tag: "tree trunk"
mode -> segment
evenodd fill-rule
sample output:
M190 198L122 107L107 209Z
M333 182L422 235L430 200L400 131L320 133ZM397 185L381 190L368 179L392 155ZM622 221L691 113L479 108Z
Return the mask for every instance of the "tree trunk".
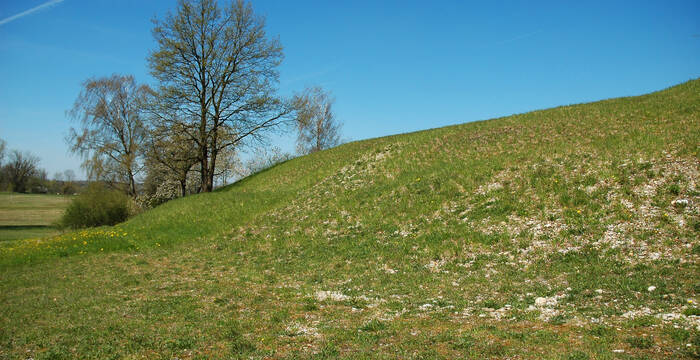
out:
M202 158L200 162L201 167L200 172L201 170L201 183L200 187L202 192L211 192L211 188L209 185L209 176L210 178L209 170L209 166L206 149L204 149Z
M215 166L218 152L217 151L214 147L211 151L211 157L209 166L208 177L207 182L208 180L208 185L209 191L213 191L213 180L216 170ZM216 138L213 140L216 141Z
M186 175L185 178L181 179L180 178L180 183L181 197L185 197L186 195Z
M135 198L136 196L136 190L134 177L132 173L130 171L129 173L129 184L130 190L129 188L130 194L131 196Z
M206 126L207 120L206 115L205 102L202 100L201 104L202 108L202 112L200 120L200 124L199 135L201 143L200 144L200 165L201 183L200 188L202 192L211 192L211 188L208 181L209 177L209 164L208 160L209 138L206 130Z

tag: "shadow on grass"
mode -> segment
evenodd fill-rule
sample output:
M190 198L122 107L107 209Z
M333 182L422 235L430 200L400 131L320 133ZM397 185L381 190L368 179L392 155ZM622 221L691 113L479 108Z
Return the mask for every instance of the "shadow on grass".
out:
M50 225L0 225L0 241L9 240L16 240L31 237L50 235L59 231L57 227Z
M31 230L56 229L56 227L51 225L0 225L0 230Z

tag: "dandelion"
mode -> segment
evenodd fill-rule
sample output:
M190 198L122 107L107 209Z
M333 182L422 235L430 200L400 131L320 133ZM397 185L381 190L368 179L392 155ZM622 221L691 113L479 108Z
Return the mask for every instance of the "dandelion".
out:
M87 245L87 241L83 241L83 245Z
M576 211L578 212L576 213L581 214L581 210L580 209Z

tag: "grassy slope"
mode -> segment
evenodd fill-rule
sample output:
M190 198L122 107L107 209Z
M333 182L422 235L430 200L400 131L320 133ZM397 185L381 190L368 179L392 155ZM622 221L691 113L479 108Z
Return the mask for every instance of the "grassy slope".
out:
M2 192L0 195L0 241L7 240L13 240L31 238L39 238L57 234L58 230L52 226L60 217L63 211L69 203L69 197L58 195L26 194L10 193Z
M170 202L116 227L85 231L40 241L15 241L0 250L0 357L33 356L127 357L136 358L323 357L450 358L456 357L585 358L691 358L700 352L696 304L700 273L699 214L700 81L696 80L653 94L557 108L492 120L352 143L331 150L289 161L220 191Z

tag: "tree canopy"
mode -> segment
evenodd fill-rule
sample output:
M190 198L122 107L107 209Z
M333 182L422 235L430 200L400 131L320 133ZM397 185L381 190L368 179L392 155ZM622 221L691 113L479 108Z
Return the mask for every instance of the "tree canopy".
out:
M263 139L266 131L277 128L288 120L287 116L292 110L288 103L276 95L276 85L278 81L278 67L283 57L282 47L278 39L269 39L265 31L265 19L255 14L250 4L241 0L234 1L221 9L215 0L184 1L180 0L175 13L168 14L163 20L156 20L153 35L158 45L150 54L149 61L152 75L159 81L157 121L164 127L176 127L196 145L202 191L212 191L218 156L227 149Z
M132 75L123 76L115 74L109 77L87 79L83 84L83 88L69 114L80 122L80 129L71 128L68 139L72 151L83 158L83 167L87 170L89 179L101 180L113 185L128 184L127 194L136 195L136 178L142 169L141 159L147 133L143 118L145 109L145 102L151 92L147 86L137 84Z
M334 100L329 93L319 87L307 88L302 94L300 94L294 97L293 103L296 110L296 123L298 130L297 146L300 153L307 154L329 148L340 144L340 124L333 114L332 107Z

